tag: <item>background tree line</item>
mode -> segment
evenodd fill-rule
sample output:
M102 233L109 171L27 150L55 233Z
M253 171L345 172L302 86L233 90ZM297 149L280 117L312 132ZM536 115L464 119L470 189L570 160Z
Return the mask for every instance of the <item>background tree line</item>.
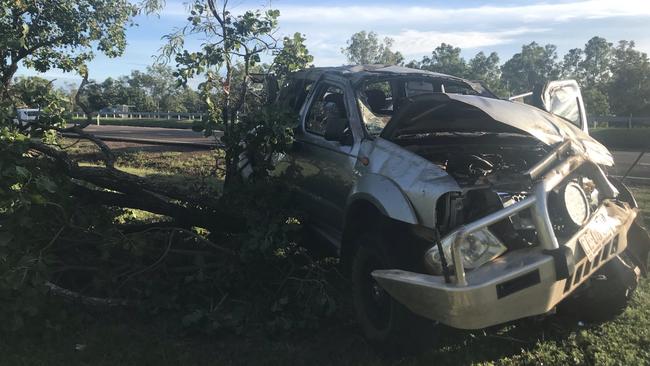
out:
M172 68L166 65L156 64L147 67L145 71L133 70L130 74L115 78L109 77L102 81L92 81L85 87L84 98L89 109L93 111L98 111L106 107L128 105L132 111L149 112L184 112L193 113L204 112L206 108L205 102L201 100L199 92L188 86L179 86ZM38 108L42 103L32 97L39 94L55 93L70 101L67 111L81 111L74 103L77 88L75 84L57 88L53 86L51 81L37 76L23 77L16 78L13 89L21 95L20 99L25 107Z
M354 34L341 51L352 64L397 64L482 81L499 96L506 97L529 91L548 80L563 78L575 79L580 83L588 112L592 115L650 116L650 61L647 54L636 49L634 41L620 41L614 44L601 37L594 36L581 48L573 48L560 58L556 46L551 44L542 45L536 42L523 45L520 51L504 62L496 52L486 53L481 51L468 60L461 56L461 48L445 43L435 48L429 56L407 62L399 51L393 51L394 41L389 38L380 39L375 32L360 31ZM157 63L147 67L145 71L133 70L131 74L90 83L86 88L87 105L92 110L97 111L105 107L127 105L133 110L145 112L205 112L207 107L198 90L185 85L179 86L173 67ZM73 110L75 86L55 89L50 81L37 77L20 77L15 80L15 90L22 90L24 95L38 95L37 90L59 93L70 101L69 110ZM248 71L262 73L269 70L270 66L266 64L257 64ZM24 106L38 107L38 100L24 99ZM243 72L242 64L234 66L234 79Z
M623 40L614 45L604 38L596 36L592 38L581 48L570 49L563 57L559 56L555 45L550 44L542 45L536 42L523 45L521 50L503 63L496 52L486 53L481 51L468 60L461 56L461 48L443 42L431 52L431 56L425 56L420 60L413 60L405 64L403 56L398 52L390 50L394 42L389 38L380 41L376 33L361 31L353 35L342 50L349 63L358 64L378 63L402 65L482 81L494 92L502 98L533 90L535 86L554 79L576 79L581 86L587 110L592 115L650 115L650 61L647 54L636 49L634 41Z

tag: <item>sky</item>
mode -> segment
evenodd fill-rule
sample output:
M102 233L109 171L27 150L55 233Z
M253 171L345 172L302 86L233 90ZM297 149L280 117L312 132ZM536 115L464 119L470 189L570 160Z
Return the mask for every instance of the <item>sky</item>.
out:
M256 8L272 8L280 10L278 37L300 32L306 36L306 43L316 66L332 66L345 64L346 60L340 51L352 34L360 30L375 31L381 38L390 36L394 41L394 49L400 51L407 61L429 55L436 46L443 42L462 48L462 56L470 58L480 51L488 52L497 51L503 62L520 50L522 45L535 41L542 44L550 43L558 46L560 57L569 49L583 46L589 38L597 35L615 43L622 39L635 41L638 49L650 53L650 0L565 0L557 1L515 0L487 1L467 0L463 1L363 0L354 1L330 0L326 2L286 0L230 0L234 13ZM89 65L90 77L97 80L129 74L134 69L143 70L154 62L154 57L165 41L161 38L174 29L185 25L188 12L185 0L167 0L166 5L159 15L141 16L136 17L137 26L127 29L128 46L122 56L113 60L99 54ZM80 80L73 74L66 74L53 70L42 76L56 80L59 85ZM201 43L197 40L188 43L188 47L197 49ZM34 72L23 69L17 75L34 75Z

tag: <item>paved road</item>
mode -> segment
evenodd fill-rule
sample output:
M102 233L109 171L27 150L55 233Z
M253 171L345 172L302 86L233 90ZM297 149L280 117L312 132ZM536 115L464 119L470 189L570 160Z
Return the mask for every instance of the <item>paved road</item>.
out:
M146 143L147 142L163 142L180 145L187 144L200 144L204 146L211 146L217 143L214 138L205 138L201 134L188 129L177 129L138 127L116 126L100 126L90 125L85 130L107 140L112 139ZM623 175L639 154L638 152L614 151L616 166L610 172L610 174L617 175ZM643 181L646 180L650 183L650 152L647 152L631 172L629 176L638 178Z
M615 162L615 166L608 172L611 174L620 176L626 173L630 166L638 157L640 153L639 152L619 151L613 151ZM650 150L643 155L641 159L629 173L629 177L636 178L640 180L648 180L645 182L650 184Z
M120 140L146 143L150 142L154 143L159 142L182 145L187 144L198 144L206 146L211 146L216 144L214 137L206 138L200 133L195 132L190 129L179 129L159 128L141 127L119 126L102 126L90 125L83 130L106 140Z

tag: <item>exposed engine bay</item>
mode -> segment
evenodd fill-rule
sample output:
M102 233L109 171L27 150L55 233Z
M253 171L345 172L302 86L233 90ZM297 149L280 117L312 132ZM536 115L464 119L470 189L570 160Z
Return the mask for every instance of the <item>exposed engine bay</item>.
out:
M460 226L519 202L532 194L534 182L526 172L548 155L553 148L522 135L500 134L470 134L446 133L420 138L413 137L397 140L403 147L425 158L443 169L454 178L463 189L459 192L449 192L438 200L436 208L438 229L442 235L448 234ZM579 169L549 194L549 206L553 228L557 236L567 238L574 234L588 219L598 206L600 198L595 183L583 173ZM490 226L489 231L511 250L534 246L539 244L534 222L530 212L524 210Z
M425 158L440 167L453 177L463 187L467 187L486 184L497 184L502 185L515 180L520 180L521 174L537 163L550 151L549 147L533 139L524 136L482 135L454 134L446 133L442 136L438 135L421 139L401 139L397 142L407 149Z

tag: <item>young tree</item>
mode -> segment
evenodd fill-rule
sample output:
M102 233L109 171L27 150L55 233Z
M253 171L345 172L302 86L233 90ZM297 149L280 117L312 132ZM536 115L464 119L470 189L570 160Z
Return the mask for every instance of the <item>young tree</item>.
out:
M373 32L360 31L352 35L347 42L347 47L340 49L350 63L359 65L374 64L401 65L404 59L402 55L399 51L392 51L393 43L393 39L387 37L380 41L377 34Z
M253 81L251 70L260 64L262 56L271 54L281 49L275 36L279 14L277 10L250 10L238 15L232 13L226 0L218 4L213 0L194 0L189 6L188 25L179 31L167 36L169 42L162 50L163 57L175 59L178 69L176 73L181 84L186 84L189 79L199 75L206 79L200 86L201 94L207 105L207 117L199 127L209 135L218 129L223 132L221 139L225 152L225 172L224 187L228 190L242 180L237 166L242 153L246 153L251 160L253 156L270 156L273 151L281 151L289 146L295 118L283 110L262 109L259 104L251 103L250 85ZM297 53L295 62L286 59L286 54L279 53L283 58L282 64L289 70L304 65L306 50L301 36L288 41ZM184 48L185 38L199 36L206 40L199 51L190 51ZM258 164L262 171L267 164Z
M559 76L560 70L556 62L557 56L556 46L549 44L542 46L535 42L533 42L527 45L523 45L521 52L514 54L502 67L502 80L510 94L515 94L533 90L535 86L542 84L549 80L554 80Z
M284 37L283 42L282 49L275 52L275 58L271 68L273 72L279 79L283 79L290 73L294 71L306 68L313 62L313 56L309 54L308 50L304 43L306 39L303 34L297 32L291 37Z

